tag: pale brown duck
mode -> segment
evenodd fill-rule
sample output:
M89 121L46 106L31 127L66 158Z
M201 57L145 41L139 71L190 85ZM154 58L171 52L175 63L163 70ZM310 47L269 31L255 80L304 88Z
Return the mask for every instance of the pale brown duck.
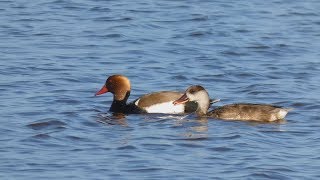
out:
M178 105L193 101L198 103L198 107L196 111L196 114L201 117L211 117L219 119L232 120L255 121L265 121L269 122L284 119L287 114L291 109L283 108L279 106L275 106L267 104L258 104L242 103L226 105L219 107L208 112L209 106L209 96L207 91L201 86L197 85L188 88L185 92L180 98L173 102L176 105Z

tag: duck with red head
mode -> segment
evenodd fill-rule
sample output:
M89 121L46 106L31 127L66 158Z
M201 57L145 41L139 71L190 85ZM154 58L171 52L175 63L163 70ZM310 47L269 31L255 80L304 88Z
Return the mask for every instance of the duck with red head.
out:
M110 110L111 112L126 113L156 113L179 114L183 113L194 112L197 108L197 103L191 102L184 104L177 105L173 105L173 101L179 98L184 93L173 91L165 91L155 92L141 96L141 97L128 104L127 105L127 101L130 95L131 87L130 82L128 78L122 75L113 75L107 78L105 85L94 95L100 95L109 92L113 94L113 101Z
M178 99L173 102L176 105L180 105L192 101L198 102L198 107L196 111L196 114L201 117L211 117L219 119L232 120L255 121L261 121L268 122L275 121L283 119L286 115L291 109L283 108L279 106L275 106L267 104L258 104L242 103L226 105L219 107L208 112L209 106L209 96L207 91L201 86L197 85L188 88L182 96Z

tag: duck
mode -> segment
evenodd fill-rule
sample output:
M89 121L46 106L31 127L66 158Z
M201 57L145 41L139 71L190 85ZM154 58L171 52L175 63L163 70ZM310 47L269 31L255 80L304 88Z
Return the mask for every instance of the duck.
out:
M198 106L195 112L199 117L210 117L218 119L227 120L255 121L267 122L271 122L284 119L288 112L293 109L289 108L284 108L280 106L276 106L268 104L263 104L241 103L231 104L218 107L208 112L209 106L209 95L205 88L200 85L194 85L189 87L181 97L173 102L174 105L180 105L192 101L197 102Z
M155 113L178 114L194 112L197 108L197 104L194 102L190 102L178 105L174 105L173 102L177 99L183 95L183 92L173 91L162 91L146 94L140 97L129 103L127 101L130 95L131 89L131 84L129 80L126 76L120 74L116 74L108 77L105 83L100 90L95 93L95 97L105 93L109 92L113 94L113 101L109 110L115 113L123 113L127 114L134 113L134 114L141 113Z

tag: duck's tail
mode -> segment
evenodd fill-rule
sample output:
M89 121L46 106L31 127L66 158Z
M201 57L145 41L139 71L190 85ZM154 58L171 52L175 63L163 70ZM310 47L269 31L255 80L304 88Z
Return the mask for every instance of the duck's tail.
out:
M293 110L293 108L280 108L278 109L277 118L280 119L284 119L288 112Z
M287 112L291 111L295 108L284 108Z

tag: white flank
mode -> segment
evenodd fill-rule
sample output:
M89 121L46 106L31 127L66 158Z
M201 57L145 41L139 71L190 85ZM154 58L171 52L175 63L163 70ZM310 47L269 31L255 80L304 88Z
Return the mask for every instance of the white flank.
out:
M184 109L184 104L175 105L174 106L173 101L169 101L171 102L160 103L162 104L156 104L149 107L143 108L149 113L164 113L173 114L180 113L184 113L185 107Z
M140 100L139 98L135 103L135 104L137 107Z

